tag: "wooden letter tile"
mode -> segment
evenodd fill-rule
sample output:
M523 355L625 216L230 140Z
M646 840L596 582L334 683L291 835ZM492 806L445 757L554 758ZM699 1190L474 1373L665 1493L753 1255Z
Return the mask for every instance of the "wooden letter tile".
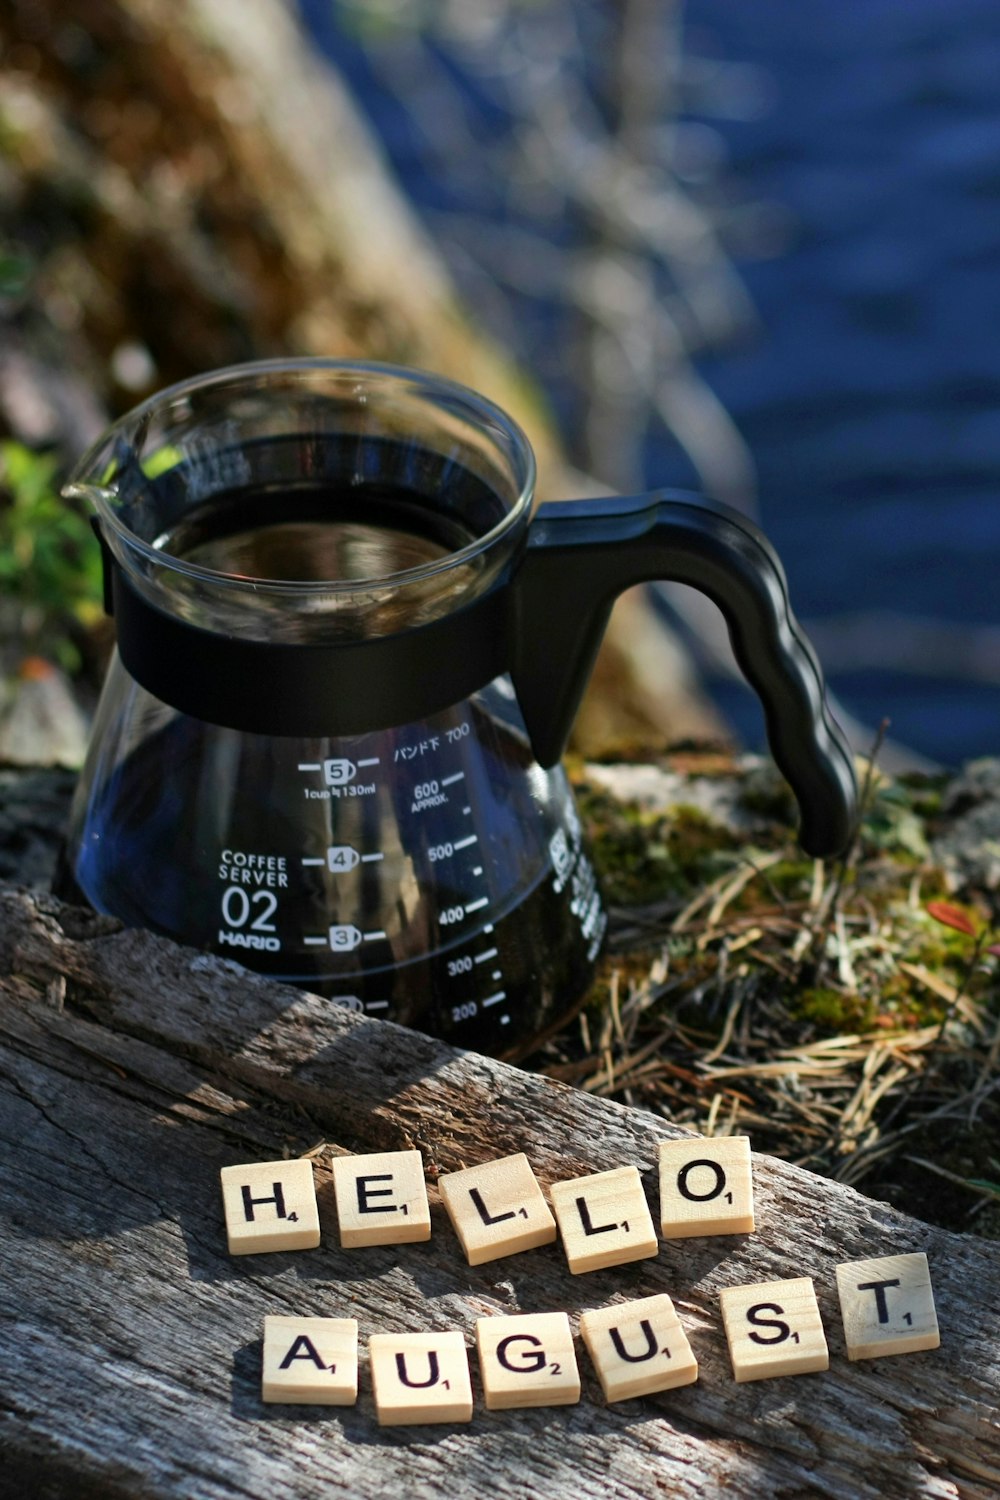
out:
M384 1334L372 1336L369 1341L370 1364L377 1416L380 1425L413 1425L427 1423L470 1422L473 1406L468 1358L463 1336L458 1330L440 1333Z
M264 1321L262 1400L267 1403L350 1405L356 1403L358 1391L358 1323L353 1319L268 1315Z
M753 1232L755 1226L749 1137L741 1136L663 1142L659 1147L661 1228L663 1236L668 1239Z
M835 1270L845 1333L846 1351L851 1361L938 1348L940 1338L926 1255L920 1252L844 1263Z
M580 1331L608 1402L615 1402L693 1383L698 1379L698 1366L671 1300L666 1294L657 1295L584 1312L580 1319Z
M305 1158L225 1167L220 1172L229 1251L232 1255L314 1248L320 1244L320 1227L311 1161Z
M470 1265L476 1265L553 1242L557 1234L555 1222L526 1156L521 1153L441 1176L438 1185L444 1205Z
M812 1279L804 1277L789 1280L727 1288L720 1293L722 1313L735 1379L738 1383L779 1376L800 1374L829 1369L829 1355Z
M431 1237L431 1224L421 1155L417 1149L397 1152L335 1157L331 1163L342 1247L346 1248L426 1241Z
M581 1384L569 1319L564 1312L490 1317L477 1321L477 1345L487 1409L492 1410L574 1404L580 1400Z
M638 1169L632 1165L553 1184L550 1195L571 1274L578 1274L654 1256L658 1253L658 1242Z

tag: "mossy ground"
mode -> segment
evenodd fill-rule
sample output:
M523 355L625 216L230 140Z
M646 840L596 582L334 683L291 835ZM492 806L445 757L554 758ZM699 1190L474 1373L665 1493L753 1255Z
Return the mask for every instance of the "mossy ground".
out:
M807 860L794 845L783 784L712 758L717 771L746 784L751 834L683 804L651 813L623 803L576 773L578 797L611 914L610 940L592 994L580 1016L530 1064L599 1093L651 1109L705 1133L749 1132L755 1146L839 1179L927 1220L960 1230L1000 1236L1000 1021L995 896L980 890L953 890L931 853L940 807L940 785L925 779L894 781L868 768L863 818L856 844L839 866ZM970 933L935 917L943 899Z

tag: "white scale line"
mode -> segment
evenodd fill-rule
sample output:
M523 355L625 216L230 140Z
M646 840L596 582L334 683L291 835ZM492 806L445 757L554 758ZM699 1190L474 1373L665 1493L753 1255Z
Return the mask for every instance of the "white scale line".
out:
M329 941L328 937L307 937L303 938L306 945L327 945Z
M488 950L475 958L475 963L477 964L485 962L497 956L499 950L495 947Z
M473 902L466 904L464 908L465 914L469 915L487 906L489 899L488 897L482 897Z
M384 853L380 852L363 855L361 857L361 862L365 863L384 860Z
M506 991L499 991L494 995L486 999L482 1003L484 1008L490 1007L506 999Z
M359 768L364 768L380 764L380 757L372 757L365 759L359 759L356 763Z
M303 866L322 866L326 864L326 860L323 858L302 858L301 862Z
M322 763L299 763L297 767L299 771L305 772L322 771Z
M367 932L363 933L363 937L364 941L374 941L384 939L386 935L385 931L379 930L377 931Z
M380 1002L370 1002L365 1005L366 1011L385 1010L389 1008L389 1001L382 1001Z
M453 844L453 849L457 851L469 847L478 842L478 836L473 834Z
M465 778L465 772L461 771L441 780L441 787L447 787L452 785Z

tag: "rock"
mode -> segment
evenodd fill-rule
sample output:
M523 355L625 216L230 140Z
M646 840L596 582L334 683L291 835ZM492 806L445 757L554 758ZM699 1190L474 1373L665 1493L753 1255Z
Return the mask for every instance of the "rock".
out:
M83 761L88 739L88 725L65 676L60 670L40 657L27 657L15 676L0 687L0 764L27 766L57 765L77 768Z
M946 829L932 841L932 856L943 867L954 891L969 885L992 891L1000 888L1000 758L983 758L969 763L948 786L942 802L942 815L948 820Z

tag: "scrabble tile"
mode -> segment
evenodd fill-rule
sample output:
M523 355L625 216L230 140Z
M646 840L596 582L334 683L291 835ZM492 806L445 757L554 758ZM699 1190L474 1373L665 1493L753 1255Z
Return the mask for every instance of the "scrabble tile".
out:
M580 1316L580 1331L608 1402L615 1402L693 1383L698 1379L698 1366L671 1300L666 1294L657 1295L586 1311Z
M267 1403L350 1405L356 1403L358 1391L358 1323L353 1319L268 1315L264 1321L262 1400Z
M439 1177L438 1185L444 1205L470 1265L477 1265L553 1242L557 1236L556 1224L526 1156L520 1153Z
M812 1279L802 1278L728 1288L720 1293L722 1313L735 1379L739 1383L766 1378L825 1370L829 1367L829 1355Z
M372 1336L369 1341L370 1364L376 1410L380 1425L413 1425L427 1423L470 1422L473 1406L468 1358L463 1336L458 1330L440 1333L382 1334Z
M836 1268L837 1285L845 1331L846 1351L851 1361L938 1348L940 1338L926 1255L921 1252L844 1263Z
M755 1226L749 1137L674 1140L662 1143L659 1150L661 1233L668 1239L753 1232Z
M421 1155L416 1149L396 1152L334 1157L332 1164L335 1197L337 1206L341 1244L345 1248L426 1241L431 1237L431 1224Z
M312 1163L305 1158L225 1167L220 1172L229 1253L233 1255L314 1248L320 1244L320 1231Z
M553 1184L550 1195L571 1274L578 1274L654 1256L658 1253L658 1242L638 1169L632 1165Z
M487 1408L492 1410L574 1404L580 1400L581 1386L572 1333L567 1315L563 1312L490 1317L478 1320L476 1334L482 1380Z

